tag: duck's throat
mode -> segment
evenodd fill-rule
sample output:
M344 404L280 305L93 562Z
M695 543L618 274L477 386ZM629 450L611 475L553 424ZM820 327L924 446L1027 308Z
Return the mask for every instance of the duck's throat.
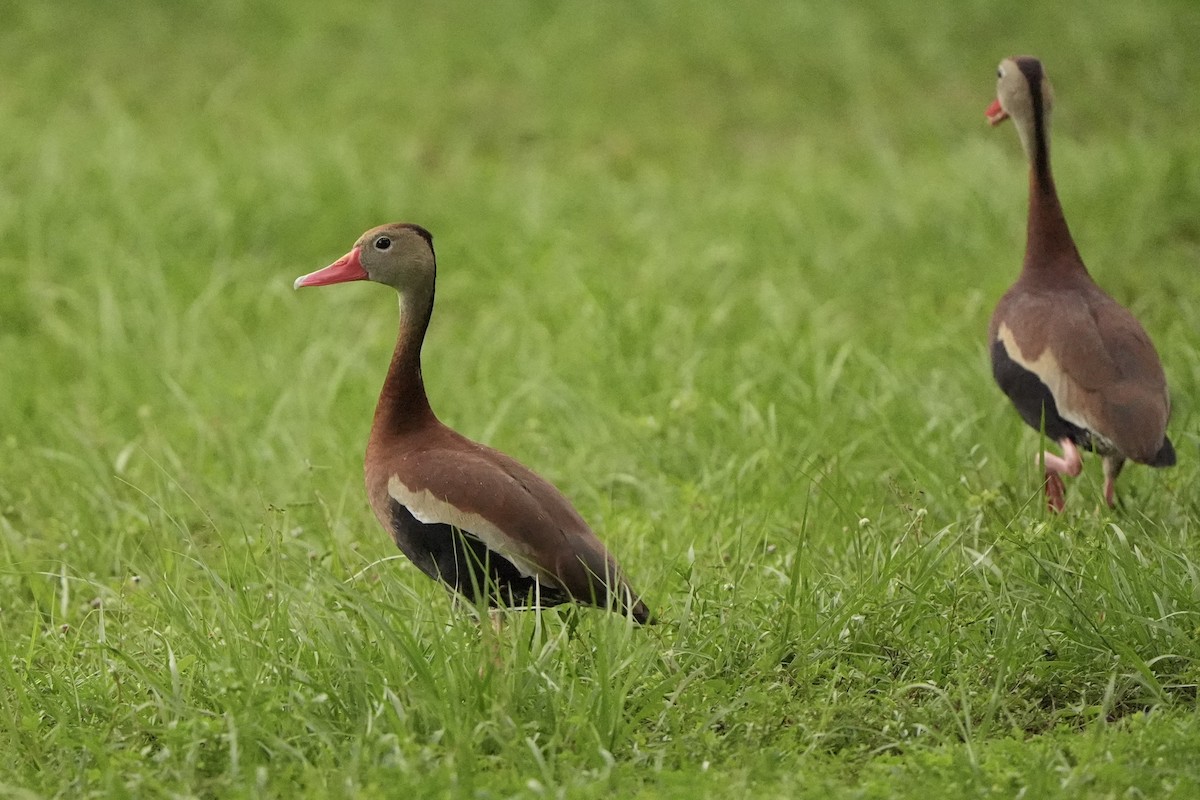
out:
M425 391L421 367L421 350L432 312L433 293L431 289L425 298L402 295L400 305L401 316L396 345L376 409L373 425L373 437L398 435L408 429L426 424L434 419Z

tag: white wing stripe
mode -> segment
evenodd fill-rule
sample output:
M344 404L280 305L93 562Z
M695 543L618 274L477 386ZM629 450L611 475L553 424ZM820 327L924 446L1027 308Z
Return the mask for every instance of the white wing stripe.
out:
M1096 427L1094 423L1074 412L1077 405L1071 402L1075 387L1066 377L1049 347L1045 348L1036 359L1029 360L1020 349L1011 330L1006 324L1001 324L998 331L998 337L1002 343L1009 357L1021 367L1033 373L1046 385L1054 399L1059 416L1074 425L1090 432L1094 432Z
M391 476L388 485L388 493L391 498L405 507L419 521L425 524L448 524L479 539L490 549L507 559L526 577L535 577L555 587L559 585L552 575L539 568L526 552L522 552L518 544L491 522L481 516L464 511L443 500L438 499L428 489L415 491L404 485L397 476Z

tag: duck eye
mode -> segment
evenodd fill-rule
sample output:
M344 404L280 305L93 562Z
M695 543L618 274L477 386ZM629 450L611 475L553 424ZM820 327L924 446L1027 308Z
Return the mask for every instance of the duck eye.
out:
M388 250L391 246L392 242L390 238L386 236L379 236L374 242L375 249L382 251Z
M1004 72L1002 67L998 67L997 70L997 77L999 78L1003 78L1004 76Z

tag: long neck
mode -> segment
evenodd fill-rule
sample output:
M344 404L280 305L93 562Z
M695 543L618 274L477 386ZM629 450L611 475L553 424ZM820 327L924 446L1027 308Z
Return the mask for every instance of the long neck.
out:
M1033 91L1033 123L1026 128L1024 139L1030 163L1029 182L1029 202L1027 226L1027 242L1024 261L1024 271L1086 271L1069 230L1057 193L1050 165L1050 151L1048 137L1048 116L1045 112L1040 91Z
M400 296L400 324L396 345L375 412L372 428L372 440L396 435L436 420L425 393L420 360L421 349L433 310L434 286L431 280L428 289L413 289Z

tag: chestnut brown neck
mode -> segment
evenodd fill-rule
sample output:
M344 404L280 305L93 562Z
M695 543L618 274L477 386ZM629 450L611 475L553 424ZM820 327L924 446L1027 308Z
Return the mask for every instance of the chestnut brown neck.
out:
M1059 199L1051 170L1048 134L1048 119L1042 93L1042 77L1039 63L1032 69L1025 63L1020 63L1020 67L1026 74L1030 89L1033 114L1032 127L1028 134L1030 167L1029 180L1029 202L1027 226L1027 243L1022 272L1053 273L1063 274L1086 271L1068 227Z
M432 280L426 292L412 291L401 295L401 315L397 342L375 411L371 434L372 442L401 435L437 421L426 396L421 368L421 348L432 314L434 295Z

